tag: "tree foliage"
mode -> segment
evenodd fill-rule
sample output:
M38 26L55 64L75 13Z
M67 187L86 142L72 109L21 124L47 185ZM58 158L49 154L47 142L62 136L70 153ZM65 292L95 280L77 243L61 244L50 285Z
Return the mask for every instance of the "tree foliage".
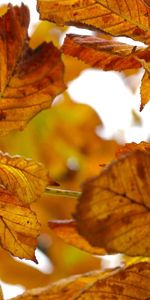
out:
M141 111L150 99L150 25L150 0L58 0L37 0L37 7L42 21L29 39L28 32L30 13L28 7L23 4L19 7L9 4L0 10L0 144L1 148L0 157L0 236L1 254L0 275L2 280L12 284L20 283L26 288L26 292L14 299L36 299L87 299L150 299L149 279L150 275L150 202L149 198L150 192L149 178L150 174L150 144L146 142L127 144L119 147L115 141L107 141L99 137L96 133L97 126L102 126L102 122L96 112L87 105L74 103L67 92L68 83L79 76L80 72L90 67L108 71L136 72L143 67L144 73L141 83ZM37 262L35 251L36 247L42 250L54 265L52 274L45 274L13 259L8 252L15 256ZM122 266L112 270L102 271L100 256L122 252L123 258ZM63 25L92 29L92 36L67 34L61 47L60 40L66 29ZM117 38L122 36L144 43L140 46L120 42ZM50 107L57 94L59 97L54 106L35 117L39 112ZM10 272L5 272L10 265ZM0 299L4 298L0 291ZM24 158L28 156L33 159ZM14 155L9 155L7 151Z

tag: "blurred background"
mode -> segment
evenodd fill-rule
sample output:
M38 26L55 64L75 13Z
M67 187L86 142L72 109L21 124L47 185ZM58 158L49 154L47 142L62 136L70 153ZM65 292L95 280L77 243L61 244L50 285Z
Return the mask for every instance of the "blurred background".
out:
M130 72L109 72L93 69L79 60L63 55L63 59L65 66L65 81L68 87L67 91L55 99L51 109L42 112L31 121L23 132L15 132L0 138L0 150L14 155L16 154L32 158L43 163L48 169L53 179L60 184L60 188L69 189L80 191L81 184L88 178L99 174L101 167L115 158L115 153L120 145L126 142L137 142L149 140L150 138L148 113L150 112L150 104L147 104L141 113L139 113L140 101L140 82L143 74L142 70ZM52 233L47 225L48 220L55 219L71 219L77 203L75 199L45 195L33 207L42 226L42 232L39 238L39 246L36 254L39 265L13 258L3 250L0 250L1 259L0 266L0 277L5 299L10 298L20 293L25 289L47 285L51 282L70 275L84 272L101 267L101 260L66 244ZM39 21L39 16L36 10L36 1L24 0L23 2L29 6L31 17L29 32L31 37L30 46L34 48L44 41L52 41L58 48L62 43L66 32L85 34L98 34L100 33L71 27L62 28L46 21ZM22 1L18 0L9 3L20 5ZM1 0L0 6L9 2ZM106 257L108 267L110 259ZM129 38L127 43L133 43ZM126 41L122 37L121 41Z

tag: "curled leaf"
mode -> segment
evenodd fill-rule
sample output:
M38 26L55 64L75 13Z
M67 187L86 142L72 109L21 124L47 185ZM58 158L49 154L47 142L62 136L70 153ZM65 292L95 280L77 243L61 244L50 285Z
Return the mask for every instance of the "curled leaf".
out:
M148 61L150 60L150 53L149 48L139 47L129 45L111 40L106 40L99 37L72 34L68 34L65 39L62 49L64 53L78 58L87 63L91 66L105 70L110 70L121 71L136 68L140 68L142 65L137 58L141 59L143 58Z
M83 185L83 192L78 202L76 217L79 233L90 242L92 246L101 247L105 249L109 253L124 253L130 256L150 256L150 200L149 196L150 192L149 180L150 174L150 153L141 150L137 150L126 154L120 157L105 168L103 170L100 175L90 180Z
M80 275L70 277L66 279L61 280L45 288L29 290L23 294L22 294L12 300L22 300L24 299L31 300L36 298L38 300L55 299L68 300L87 300L91 299L100 300L114 300L143 299L149 299L150 295L149 285L150 271L150 263L146 263L142 262L121 270L109 271L105 272L97 271Z
M9 4L7 12L0 19L0 66L1 64L0 76L0 134L5 134L10 131L16 129L23 129L30 119L31 119L40 111L49 107L54 97L63 91L65 88L63 81L63 65L60 52L52 43L42 43L37 49L31 49L29 46L29 40L27 31L29 24L29 9L23 4L19 7Z

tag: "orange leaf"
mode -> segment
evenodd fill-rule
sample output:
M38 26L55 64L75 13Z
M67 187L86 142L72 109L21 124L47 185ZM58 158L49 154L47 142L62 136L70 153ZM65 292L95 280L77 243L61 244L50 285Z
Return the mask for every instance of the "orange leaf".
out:
M100 248L93 247L84 239L78 234L77 230L77 226L75 221L73 220L53 220L48 222L49 226L54 232L60 238L66 243L85 251L90 253L94 255L102 255L106 254L105 250Z
M64 53L80 59L87 63L91 66L105 70L109 70L122 71L128 69L139 68L143 65L136 59L138 58L142 59L143 58L148 61L150 60L150 53L149 48L145 48L133 46L111 40L107 40L99 38L100 37L82 35L68 34L65 39L62 49Z
M50 299L73 300L88 300L92 299L97 300L109 300L107 299L114 300L141 299L149 299L150 295L149 285L150 271L150 264L142 262L121 270L109 271L105 272L97 271L80 275L74 276L64 279L52 284L46 288L42 288L30 290L27 291L23 294L11 300L20 300L24 299L31 300L35 299L42 300Z
M132 152L136 150L140 150L145 151L150 153L150 143L142 141L143 142L138 143L132 142L133 143L128 143L123 146L119 147L116 152L116 157L118 158L122 155L127 153Z
M149 183L150 171L150 153L140 150L128 153L104 168L100 175L84 184L83 191L77 207L76 219L77 219L79 233L83 235L91 244L93 246L105 248L108 253L124 253L131 256L150 256L150 211L149 213L150 205L150 187Z
M111 34L115 36L125 36L130 37L136 40L139 40L147 44L150 44L150 30L149 23L150 9L144 2L137 0L130 0L126 1L122 0L117 1L115 0L89 0L85 1L75 0L70 1L58 0L60 1L52 0L38 0L38 10L39 10L41 19L45 19L50 21L55 22L60 25L71 25L80 26L84 28L99 29L107 33Z
M63 65L61 58L60 51L54 47L52 43L43 43L37 48L33 50L29 47L29 40L27 32L29 21L29 12L27 7L22 4L21 7L13 6L9 4L7 13L0 18L0 62L1 66L0 79L0 91L1 95L0 108L0 134L4 134L14 129L23 129L28 121L36 115L40 111L49 107L54 97L63 91L65 87L63 81Z

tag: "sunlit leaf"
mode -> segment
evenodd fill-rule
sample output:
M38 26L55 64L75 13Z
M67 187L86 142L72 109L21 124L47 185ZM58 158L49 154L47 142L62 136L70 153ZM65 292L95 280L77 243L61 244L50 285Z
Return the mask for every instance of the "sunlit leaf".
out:
M83 193L80 198L78 203L76 216L79 232L94 246L101 247L110 253L124 253L131 256L150 256L150 211L149 213L150 203L149 197L150 191L149 179L150 175L150 153L141 150L137 150L126 154L122 156L117 160L113 162L102 171L99 176L98 176L84 184L83 189Z
M1 67L0 74L0 93L1 97L0 104L0 134L4 134L14 129L23 129L27 122L40 111L49 107L54 97L63 91L65 87L63 81L63 64L61 60L60 53L58 49L54 47L52 43L43 43L37 48L33 50L28 46L29 40L27 31L29 23L29 11L27 7L22 4L21 7L13 7L10 3L7 13L0 18L0 63Z
M140 62L141 61L137 61L136 57L141 59L150 60L150 52L148 48L137 47L118 42L111 40L107 40L99 38L100 37L91 36L68 34L65 39L62 49L64 53L78 58L89 64L90 66L98 68L105 70L109 70L122 71L128 69L139 68L142 66Z
M0 184L2 185L14 195L18 197L20 204L30 203L37 200L44 191L46 186L49 182L48 174L46 168L41 164L34 161L30 159L25 159L19 156L11 156L7 154L0 153Z
M31 300L36 298L40 300L46 299L79 300L77 299L91 300L89 299L102 300L107 299L114 300L119 300L138 299L149 299L150 295L149 285L150 271L150 263L139 263L124 269L120 270L111 271L103 272L97 271L90 273L85 274L72 277L57 282L47 287L48 288L30 290L19 296L13 299L19 300L24 299Z
M38 199L44 191L46 186L49 182L49 178L47 172L45 168L42 164L34 162L30 159L25 159L18 156L11 157L7 154L0 153L0 222L0 243L2 247L10 252L15 256L22 258L32 259L32 260L36 261L34 253L35 248L37 244L37 236L39 235L40 231L39 232L40 227L35 214L30 208L29 203L30 203Z
M80 26L86 28L95 29L99 29L107 33L111 34L115 36L125 36L130 37L136 40L139 40L148 44L150 43L150 32L149 21L150 9L144 2L137 0L130 0L126 1L122 0L117 1L115 0L92 0L84 1L74 0L70 1L58 0L60 1L52 0L38 0L38 10L39 10L41 19L45 19L50 21L55 22L60 25L71 25Z
M4 249L9 251L12 254L19 257L34 260L36 263L36 259L34 254L35 248L37 244L37 236L39 235L40 231L39 232L40 227L35 214L28 205L20 205L19 201L14 195L2 187L0 190L0 244Z
M100 248L92 247L86 240L82 238L77 231L77 226L75 221L73 220L53 220L48 222L49 226L53 231L54 231L56 235L62 239L66 243L85 251L90 253L94 255L102 255L106 254L105 250Z

